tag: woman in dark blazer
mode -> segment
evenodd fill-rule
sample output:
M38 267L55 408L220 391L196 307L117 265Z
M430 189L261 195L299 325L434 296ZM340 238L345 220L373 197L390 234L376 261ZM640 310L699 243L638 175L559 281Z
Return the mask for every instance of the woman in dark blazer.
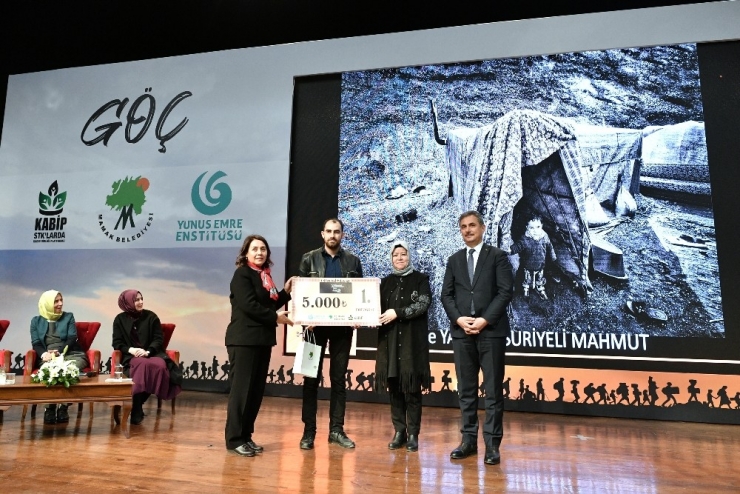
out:
M271 258L269 245L263 236L251 235L245 239L236 261L236 269L230 285L231 320L226 331L225 340L230 366L229 375L230 389L225 430L226 448L242 456L252 456L263 451L263 447L254 443L252 437L254 426L264 393L272 350L277 343L276 328L278 324L292 324L285 311L279 311L290 300L293 278L287 281L284 289L278 292L270 274Z
M38 305L39 315L33 317L30 324L31 342L36 355L34 368L38 368L44 363L61 354L66 347L65 360L73 360L78 369L82 370L89 365L87 357L80 349L77 339L75 320L72 313L63 311L63 297L61 293L55 290L48 290L41 295ZM69 422L68 404L60 404L58 408L56 404L51 404L46 407L44 415L44 423L51 424Z
M144 418L143 405L150 395L154 394L160 398L170 400L181 392L182 374L177 364L169 358L163 349L163 334L159 317L153 312L143 308L143 296L138 290L130 289L119 294L118 305L123 312L114 318L112 343L113 349L121 351L121 363L124 367L124 374L133 380L133 405L131 415L131 423L138 426Z
M380 290L382 314L380 318L381 326L378 330L378 344L376 356L376 390L390 392L391 417L395 432L393 439L388 445L389 449L399 449L405 444L408 451L417 451L422 409L421 403L422 388L429 389L431 385L428 340L428 311L431 301L431 294L428 276L413 269L410 260L410 252L406 242L394 241L390 256L393 272L381 280Z

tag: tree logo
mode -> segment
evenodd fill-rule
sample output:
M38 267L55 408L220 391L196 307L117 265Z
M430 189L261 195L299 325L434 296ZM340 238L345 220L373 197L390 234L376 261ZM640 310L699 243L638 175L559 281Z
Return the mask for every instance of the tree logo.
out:
M104 224L102 213L98 217L101 230L110 239L119 242L130 242L139 238L146 232L153 221L153 214L149 212L147 224L142 228L136 226L135 217L141 215L146 201L146 192L151 184L147 178L139 176L134 178L130 177L115 181L112 185L112 194L106 197L105 205L114 211L120 211L117 221L112 229ZM124 232L127 228L140 230L136 233Z
M232 191L228 184L224 182L217 183L219 180L227 175L221 171L217 171L207 180L203 192L201 192L201 183L204 177L209 172L204 172L197 178L192 187L191 192L191 200L196 210L202 214L210 216L216 215L224 211L230 204L232 197ZM214 191L219 194L214 196Z

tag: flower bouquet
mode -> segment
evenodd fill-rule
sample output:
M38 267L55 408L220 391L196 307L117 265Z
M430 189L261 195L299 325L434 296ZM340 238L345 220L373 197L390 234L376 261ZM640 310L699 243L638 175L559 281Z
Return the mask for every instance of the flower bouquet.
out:
M73 360L64 360L64 355L68 349L65 347L64 351L61 355L54 357L49 361L42 364L36 374L32 375L32 381L36 383L44 383L47 387L55 385L62 385L68 388L72 385L76 384L80 381L79 376L79 370Z

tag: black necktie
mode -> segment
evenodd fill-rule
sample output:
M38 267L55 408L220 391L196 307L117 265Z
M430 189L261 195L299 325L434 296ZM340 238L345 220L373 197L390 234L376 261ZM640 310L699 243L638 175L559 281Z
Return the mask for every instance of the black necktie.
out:
M470 281L472 286L474 275L474 259L473 254L474 256L475 249L469 249L469 254L467 264L468 272ZM475 315L474 300L473 302L472 291L471 293L471 298L470 307L471 315Z

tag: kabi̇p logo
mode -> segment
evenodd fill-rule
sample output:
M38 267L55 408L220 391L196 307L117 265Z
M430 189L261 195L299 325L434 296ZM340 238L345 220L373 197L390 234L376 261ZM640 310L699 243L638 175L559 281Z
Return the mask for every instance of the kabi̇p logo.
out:
M98 215L99 224L102 232L111 240L118 242L131 242L137 240L147 232L153 221L153 213L147 213L148 220L144 227L136 227L134 215L141 216L143 206L146 201L145 193L148 189L150 184L147 178L139 176L135 178L126 177L125 179L115 181L112 185L112 194L107 196L105 203L112 211L121 211L113 228L104 221L103 214ZM128 227L132 228L128 232L124 232Z
M177 221L176 241L211 241L223 241L242 240L242 219L228 218L207 218L205 219L190 219ZM203 180L208 172L201 173L191 186L191 201L196 211L206 216L214 216L224 212L231 202L232 194L230 186L222 179L228 175L222 171L217 171L203 184Z
M63 229L67 222L67 218L61 216L66 199L67 192L59 192L58 182L55 180L48 188L48 195L40 191L38 199L39 208L38 212L43 216L35 219L34 243L65 242L65 236Z

